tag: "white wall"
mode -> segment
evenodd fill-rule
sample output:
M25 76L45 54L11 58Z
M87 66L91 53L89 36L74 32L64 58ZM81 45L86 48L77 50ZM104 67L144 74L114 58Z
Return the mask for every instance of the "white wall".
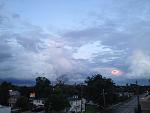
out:
M44 106L44 101L42 100L33 100L33 104L37 106Z
M69 112L70 111L80 112L81 110L81 100L73 100L75 101L70 101L70 105L71 105ZM85 106L86 100L84 99L82 99L82 111L85 111Z

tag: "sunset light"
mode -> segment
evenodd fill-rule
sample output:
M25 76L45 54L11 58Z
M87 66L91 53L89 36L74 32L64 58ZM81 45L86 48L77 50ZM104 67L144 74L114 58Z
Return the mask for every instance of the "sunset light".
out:
M150 0L0 0L0 113L105 113L150 113Z
M120 70L115 69L111 71L111 74L115 76L119 76L122 75L122 71Z

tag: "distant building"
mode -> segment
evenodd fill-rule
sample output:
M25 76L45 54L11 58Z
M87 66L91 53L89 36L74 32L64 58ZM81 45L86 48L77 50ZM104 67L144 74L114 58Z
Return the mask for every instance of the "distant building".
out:
M11 107L4 106L0 105L0 113L11 113Z
M122 96L131 97L135 94L131 92L119 92L117 93L119 97L124 97Z
M20 92L11 90L9 90L9 106L12 107L16 104L17 101L20 96Z
M74 97L69 98L69 102L71 107L69 109L69 113L77 113L82 111L83 113L85 111L85 107L86 101L83 97L82 99L77 96L72 96Z

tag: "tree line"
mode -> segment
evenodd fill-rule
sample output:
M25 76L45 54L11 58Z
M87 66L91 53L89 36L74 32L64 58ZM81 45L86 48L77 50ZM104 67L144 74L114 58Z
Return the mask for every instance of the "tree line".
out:
M96 74L88 78L87 76L87 78L84 83L80 84L75 84L73 85L67 84L62 80L58 80L58 82L54 85L52 85L51 81L45 77L37 77L35 81L37 81L36 82L35 86L20 86L12 85L11 83L5 82L1 83L0 88L0 105L3 105L8 106L9 92L10 88L12 90L17 90L21 93L21 97L18 100L15 106L16 108L20 108L23 110L31 109L30 100L29 94L32 92L35 92L35 98L43 98L45 101L45 105L44 107L46 112L48 113L52 111L60 111L70 107L69 100L68 102L68 97L70 97L74 95L78 95L80 99L81 98L85 98L87 100L92 101L96 104L98 105L99 109L101 109L103 107L110 105L119 101L118 99L118 95L115 93L118 91L119 87L115 85L115 84L112 80L112 79L104 77L100 74Z

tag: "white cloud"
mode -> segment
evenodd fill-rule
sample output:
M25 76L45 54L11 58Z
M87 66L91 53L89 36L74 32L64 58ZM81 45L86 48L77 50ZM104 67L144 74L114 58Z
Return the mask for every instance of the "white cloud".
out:
M136 51L133 53L131 57L130 56L128 61L129 65L129 73L127 74L129 78L136 79L144 79L142 78L149 79L150 77L150 56L146 54L139 50L137 51Z
M77 52L73 54L73 57L77 59L83 59L91 61L95 58L93 57L95 57L99 54L102 55L109 54L113 53L113 50L107 46L102 45L101 42L102 41L96 41L92 43L88 43L84 45L83 45L77 49Z

